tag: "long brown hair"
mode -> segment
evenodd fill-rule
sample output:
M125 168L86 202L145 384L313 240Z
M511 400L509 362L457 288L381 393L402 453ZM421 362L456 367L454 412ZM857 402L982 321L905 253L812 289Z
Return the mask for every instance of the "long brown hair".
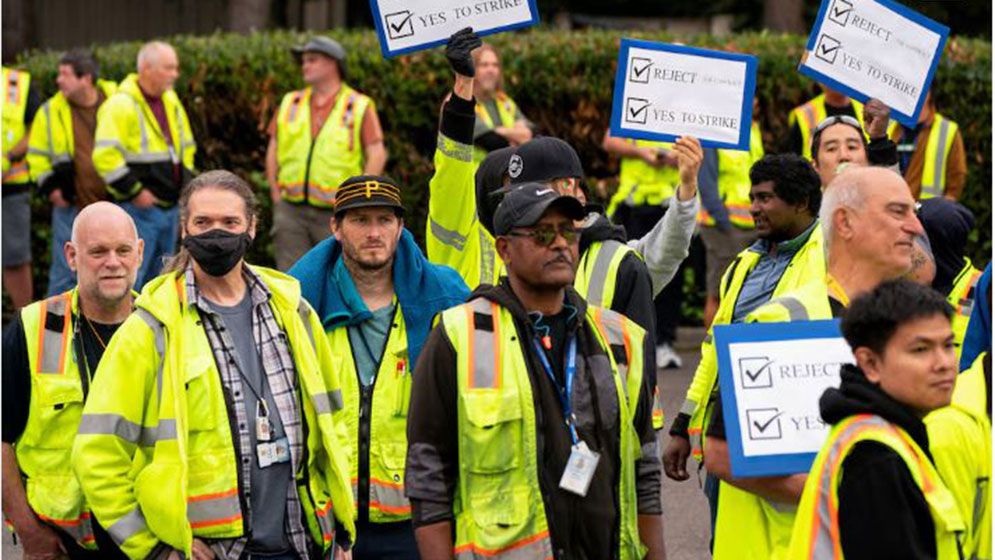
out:
M230 171L224 170L213 170L202 173L189 182L182 191L178 202L180 213L180 218L181 229L185 228L189 215L189 203L191 198L196 192L206 189L215 189L234 193L243 200L245 207L245 217L250 226L255 222L258 209L258 203L254 192L248 183ZM184 271L190 263L191 257L187 249L181 244L177 253L168 259L164 266L162 273L166 274Z

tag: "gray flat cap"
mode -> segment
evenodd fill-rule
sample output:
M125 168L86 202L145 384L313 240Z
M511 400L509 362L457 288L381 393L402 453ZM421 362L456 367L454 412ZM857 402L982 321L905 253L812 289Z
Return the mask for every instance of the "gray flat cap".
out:
M315 52L323 54L341 62L345 59L346 53L343 47L336 41L324 36L317 36L310 39L305 45L293 47L291 50L295 55L299 56L306 52Z

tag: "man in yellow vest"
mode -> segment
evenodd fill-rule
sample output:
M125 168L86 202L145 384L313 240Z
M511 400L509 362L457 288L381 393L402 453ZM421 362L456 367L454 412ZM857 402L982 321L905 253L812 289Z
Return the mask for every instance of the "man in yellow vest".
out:
M705 156L699 176L699 190L703 207L698 216L699 231L706 253L706 297L704 309L704 325L706 329L710 326L719 305L719 286L722 275L738 253L755 241L754 223L750 211L750 168L764 156L762 136L758 121L758 101L754 98L754 118L751 130L749 150L705 149Z
M116 91L116 84L99 79L99 66L91 54L81 50L65 53L60 59L56 81L59 91L43 105L31 128L27 158L32 178L52 205L51 240L51 261L49 272L47 297L51 297L70 289L75 282L62 249L70 237L73 220L80 210L88 205L106 199L106 185L94 167L92 157L94 146L98 108Z
M898 157L895 144L888 138L887 129L889 121L890 109L879 100L870 99L864 109L863 123L857 118L846 115L834 115L816 123L811 136L811 159L822 180L824 189L834 177L849 165L862 166L871 165L883 167L890 167L898 172Z
M858 123L864 123L864 105L848 96L825 85L819 84L822 93L790 111L788 119L789 131L783 143L783 150L798 154L810 160L814 159L812 147L812 136L817 125L828 117L839 116L848 116L856 119Z
M494 218L497 248L509 274L496 286L480 286L467 304L445 311L424 347L416 372L409 417L406 486L422 558L619 558L625 560L664 558L659 461L651 416L653 363L652 344L643 329L619 314L584 301L571 286L579 253L579 235L573 223L585 217L584 207L573 197L560 195L542 183L527 183L507 193Z
M180 252L136 300L136 309L111 340L90 390L73 450L73 467L94 516L130 558L195 558L313 560L328 558L334 549L341 559L354 534L353 507L348 478L348 451L338 437L344 429L332 414L343 406L336 366L315 311L301 298L298 282L282 273L246 264L243 258L255 234L257 205L252 187L235 175L222 170L206 172L189 182L180 201L183 240Z
M923 419L928 413L949 405L957 376L950 307L937 292L907 280L887 281L853 300L842 319L841 330L854 355L855 364L842 366L840 387L827 389L819 401L820 417L833 428L815 460L804 487L792 536L789 558L793 560L870 559L890 558L956 560L963 558L959 541L965 526L950 491L937 471Z
M277 268L286 270L316 244L328 237L336 190L345 179L365 174L378 175L383 172L387 158L382 131L373 101L345 83L345 51L339 43L327 37L317 36L292 51L300 62L305 88L285 94L269 128L270 137L266 157L266 175L274 208L274 245Z
M955 201L959 199L965 185L967 174L966 154L962 135L957 123L937 111L931 88L927 95L915 127L911 128L894 123L890 131L890 137L898 146L900 168L915 198L922 199L945 197Z
M193 176L196 145L187 114L173 88L180 71L176 51L168 44L155 41L146 44L140 49L137 59L137 74L130 74L119 85L118 90L98 110L93 156L94 167L106 183L109 194L135 219L139 234L145 243L146 257L139 272L137 289L159 274L164 257L175 253L178 234L178 211L176 205L182 189Z
M72 235L63 248L69 265L78 275L78 284L70 290L23 308L5 332L3 340L3 512L21 542L25 558L125 559L103 528L96 524L71 467L71 450L91 384L108 342L133 309L133 286L142 257L143 244L130 217L116 205L100 201L80 211L72 227Z
M2 87L3 102L2 113L2 146L3 158L2 181L2 254L2 280L15 310L20 309L32 301L31 236L26 233L31 231L30 189L31 183L28 164L25 158L28 148L28 134L41 101L36 89L31 86L31 74L3 66Z
M675 418L669 432L672 437L663 457L665 471L668 477L679 481L688 480L687 461L692 454L698 461L702 461L702 440L717 406L718 386L716 351L712 341L714 325L743 322L750 313L770 300L824 276L825 268L822 234L818 227L817 217L822 197L819 177L807 160L793 154L766 155L750 168L750 213L760 239L737 256L722 277L719 288L720 299L715 318L701 346L701 358L679 414ZM712 526L714 527L718 498L718 479L707 473L703 488L709 499Z
M826 246L826 274L761 306L748 315L744 322L779 322L829 319L841 316L852 298L871 290L883 282L900 278L911 270L915 238L924 232L915 214L915 204L903 179L894 171L877 167L847 169L831 183L823 195L819 220ZM806 479L806 474L772 477L734 478L731 473L720 394L708 431L704 452L704 468L721 480L714 537L713 557L717 560L745 558L783 558L787 551L798 501Z
M918 215L928 238L935 264L936 272L931 284L933 288L943 295L954 309L952 324L959 359L968 323L975 305L976 293L975 287L982 273L965 254L969 235L976 225L972 212L959 203L951 201L942 196L921 201Z
M323 324L332 355L338 356L344 407L338 414L350 437L352 489L357 505L357 537L352 560L418 559L409 503L404 494L404 465L407 449L406 428L413 369L437 313L464 302L470 292L455 270L429 263L404 225L400 189L392 179L380 176L360 176L347 179L337 190L332 229L334 236L316 245L288 273L300 281L304 298L314 307Z
M478 164L489 152L509 146L516 147L532 139L534 135L534 126L504 89L501 62L499 54L494 46L489 44L483 44L472 52L476 72L473 90L473 95L476 101L475 112L476 117L473 131L474 161Z

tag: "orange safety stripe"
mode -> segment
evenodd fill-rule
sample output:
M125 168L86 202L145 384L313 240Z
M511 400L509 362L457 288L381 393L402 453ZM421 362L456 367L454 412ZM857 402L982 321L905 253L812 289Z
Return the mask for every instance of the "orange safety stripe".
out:
M45 348L45 338L48 302L62 296L65 300L65 314L64 316L59 363L57 371L44 373L64 374L66 356L70 339L71 307L71 291L68 291L64 294L43 300L41 301L40 314L41 328L39 328L37 352L38 373L42 373L41 368L44 361L40 356L44 356Z
M90 512L85 512L80 515L80 517L73 519L58 519L46 516L40 513L35 512L35 515L41 519L59 526L68 527L72 527L79 526L91 518Z
M471 551L477 554L485 556L495 556L502 553L529 545L544 539L549 538L549 531L544 531L538 534L512 543L506 546L495 549L485 549L473 543L469 543L460 547L455 548L454 551L457 554L464 552ZM553 557L547 557L550 559Z

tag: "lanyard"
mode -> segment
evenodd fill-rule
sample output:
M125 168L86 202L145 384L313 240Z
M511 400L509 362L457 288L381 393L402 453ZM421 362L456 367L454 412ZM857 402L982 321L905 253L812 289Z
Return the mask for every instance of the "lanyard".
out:
M566 360L564 368L565 387L561 388L557 381L550 362L538 340L533 337L533 344L544 370L556 389L562 406L565 422L569 430L573 444L578 444L580 440L573 422L571 399L573 383L576 372L576 351L577 343L576 336L571 336L568 343Z

